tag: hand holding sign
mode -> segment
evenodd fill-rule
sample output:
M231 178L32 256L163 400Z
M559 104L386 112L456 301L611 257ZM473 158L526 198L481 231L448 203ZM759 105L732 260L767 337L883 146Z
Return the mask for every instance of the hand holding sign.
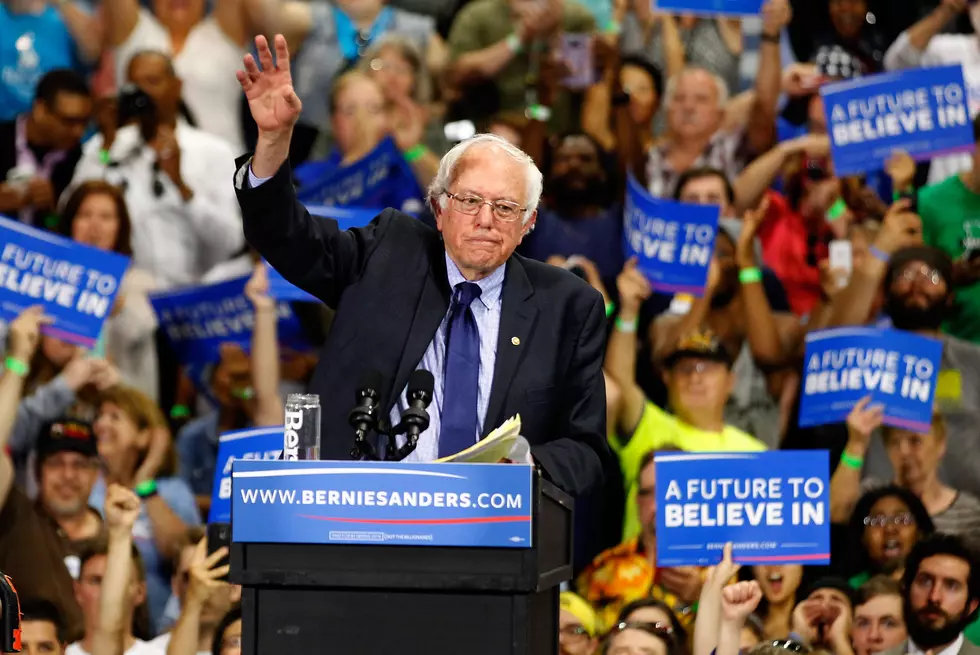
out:
M36 305L24 310L10 325L8 329L9 351L10 356L25 363L31 361L40 339L40 326L51 322L51 319L43 315L43 307Z
M913 183L916 172L916 164L912 157L906 152L901 150L896 150L890 157L885 164L885 170L892 181L893 189L897 192L901 192L911 187Z
M871 441L872 433L882 425L884 413L884 406L880 404L871 405L871 396L866 396L857 403L847 417L848 444L860 447L866 450Z
M741 567L741 565L733 563L732 558L732 542L724 544L722 561L717 565L708 568L705 578L705 586L712 586L719 589L726 585L731 578L737 574Z
M758 582L754 580L734 583L725 587L722 591L722 615L724 620L733 623L744 623L747 618L757 607L762 597L762 592Z
M688 566L665 568L659 570L661 584L668 590L672 592L685 603L689 605L695 603L699 598L702 587L701 571L698 567Z

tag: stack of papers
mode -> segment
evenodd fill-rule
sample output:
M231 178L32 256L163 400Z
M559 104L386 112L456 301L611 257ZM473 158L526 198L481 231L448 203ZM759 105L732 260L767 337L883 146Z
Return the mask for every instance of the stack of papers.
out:
M454 455L437 460L439 462L472 463L495 463L505 460L530 463L529 443L520 435L521 425L520 415L516 415L507 420L484 439L469 448Z

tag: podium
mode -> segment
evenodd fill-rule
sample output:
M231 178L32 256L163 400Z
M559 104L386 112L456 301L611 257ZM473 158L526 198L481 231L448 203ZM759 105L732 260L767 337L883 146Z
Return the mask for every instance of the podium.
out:
M242 585L242 655L281 655L285 653L328 653L340 655L389 655L399 653L434 655L558 655L559 585L572 576L573 499L528 467L509 464L418 464L363 462L235 462L233 473L231 580ZM520 488L521 507L501 507L519 496L505 491ZM495 506L465 509L451 506L450 495L458 504ZM376 504L384 492L384 507L367 504L367 492ZM500 475L512 479L501 485L493 484ZM251 503L246 503L247 494L258 490ZM272 502L262 503L262 490ZM400 492L399 505L390 504ZM417 506L401 506L411 499Z

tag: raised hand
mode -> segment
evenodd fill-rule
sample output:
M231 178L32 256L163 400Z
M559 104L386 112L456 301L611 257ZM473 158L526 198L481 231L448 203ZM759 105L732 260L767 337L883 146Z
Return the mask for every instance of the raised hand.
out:
M723 551L723 556L721 562L717 565L710 567L707 571L705 579L705 585L711 585L719 589L726 585L731 578L737 574L741 567L740 565L733 562L732 555L732 545L730 542L725 544Z
M732 622L744 622L748 616L756 609L762 597L762 591L757 581L753 580L745 582L738 582L727 586L722 589L722 615L724 620Z
M25 363L30 361L40 341L40 325L51 323L51 318L43 315L43 306L35 305L24 310L10 324L8 331L8 352L10 356Z
M698 600L702 587L701 571L698 567L688 566L664 568L659 571L661 581L664 587L676 594L682 601L688 604L692 604Z
M261 70L251 54L246 54L244 58L244 71L238 71L237 76L248 101L251 114L257 125L260 139L264 137L276 140L289 136L302 110L302 104L294 90L290 70L289 54L285 38L281 35L275 35L275 61L265 36L259 35L255 39Z
M748 210L743 214L742 228L736 246L736 260L740 268L750 268L756 266L755 245L755 238L760 227L767 217L770 203L769 197L765 196L756 208Z
M110 484L106 491L106 496L104 510L105 521L110 534L116 533L121 535L130 534L139 515L141 506L139 498L133 491L117 484Z
M818 636L818 626L823 614L822 604L818 601L807 600L799 603L792 613L791 624L791 631L800 636L809 644L815 643Z
M245 289L245 294L253 306L256 311L272 309L275 307L275 302L269 295L269 287L268 272L264 262L258 262L256 265L252 275L246 284Z
M893 183L893 188L899 191L903 191L909 188L913 183L916 172L916 163L908 153L904 151L899 150L892 153L885 165L885 171L891 179Z
M912 211L910 201L906 199L900 199L892 205L886 214L873 245L880 250L890 255L901 249L910 246L922 244L922 226L920 217Z
M867 447L874 431L882 424L884 407L880 404L870 405L871 397L867 395L855 405L847 417L848 441L862 446Z
M641 304L652 292L652 288L649 282L637 268L637 261L634 257L627 261L624 268L617 277L617 287L619 292L621 312L630 312L634 315L638 312Z
M188 601L192 604L203 605L210 597L214 593L220 589L227 587L228 583L220 580L229 573L230 568L228 564L217 566L221 559L228 555L228 548L223 546L210 555L207 554L207 548L206 539L202 539L197 545L189 573Z

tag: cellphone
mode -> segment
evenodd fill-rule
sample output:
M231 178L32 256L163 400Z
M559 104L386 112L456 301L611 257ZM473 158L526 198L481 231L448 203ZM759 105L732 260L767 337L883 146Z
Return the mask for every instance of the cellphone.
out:
M913 191L911 192L907 191L903 191L898 194L898 200L906 199L910 202L909 210L913 213L918 213L917 208L917 194Z
M155 136L158 125L158 110L153 100L144 90L133 84L128 84L120 90L117 111L117 126L122 127L135 122L139 125L143 139L149 141Z
M445 138L452 143L457 143L473 137L476 133L476 128L472 121L465 120L446 123L444 130Z
M567 33L562 35L560 56L569 68L569 75L561 82L565 87L575 90L582 90L595 83L595 71L593 51L593 38L591 34Z
M222 546L230 548L231 544L231 525L228 523L210 523L207 527L207 551L209 556L218 551ZM222 566L230 563L230 553L217 562L216 566ZM229 575L226 575L218 579L225 582L229 581Z
M831 269L839 269L847 271L847 278L851 275L853 268L853 249L850 241L841 239L831 241L828 245L828 254L829 264ZM842 286L847 284L846 278L840 281Z

